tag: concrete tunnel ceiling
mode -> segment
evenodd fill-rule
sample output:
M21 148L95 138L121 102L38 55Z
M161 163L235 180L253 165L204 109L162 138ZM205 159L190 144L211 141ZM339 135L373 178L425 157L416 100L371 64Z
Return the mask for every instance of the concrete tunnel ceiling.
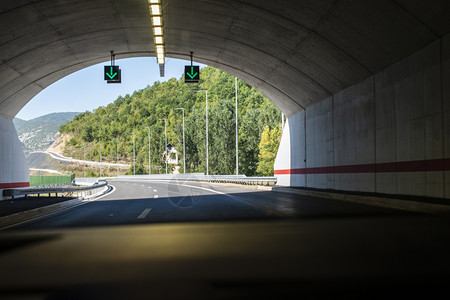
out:
M274 102L286 115L291 116L312 104L366 78L436 40L450 31L450 1L392 0L341 1L323 0L282 0L272 1L250 0L162 0L166 53L167 57L187 59L192 50L196 61L222 69L255 87ZM115 58L156 56L147 0L1 0L0 8L0 115L12 119L37 93L64 76L91 65L109 60L110 49L118 54ZM155 61L155 73L159 71Z

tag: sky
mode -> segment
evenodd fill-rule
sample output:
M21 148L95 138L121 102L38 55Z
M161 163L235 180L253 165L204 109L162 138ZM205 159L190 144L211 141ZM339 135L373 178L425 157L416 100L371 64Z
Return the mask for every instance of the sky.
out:
M159 71L159 67L154 57L117 59L115 64L120 66L122 79L122 84L107 84L104 78L103 71L105 65L110 65L110 61L94 65L71 74L54 83L39 93L18 113L16 117L24 120L28 120L55 112L78 112L91 111L100 106L104 106L110 104L120 96L131 94L135 91L147 87L157 81L163 82L173 78L180 79L184 71L184 65L191 65L191 61L166 58L165 67L165 77L160 77ZM204 65L194 62L194 65L200 65L202 68Z

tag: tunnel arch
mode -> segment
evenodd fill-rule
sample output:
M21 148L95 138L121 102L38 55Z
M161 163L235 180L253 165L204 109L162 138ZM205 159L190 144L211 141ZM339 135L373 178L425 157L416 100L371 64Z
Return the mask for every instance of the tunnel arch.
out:
M450 28L450 23L444 16L450 5L438 0L425 5L419 1L315 1L311 0L266 2L262 1L172 1L162 1L167 57L186 59L192 50L197 61L223 70L242 79L259 90L276 104L286 115L291 116L312 104L368 77L446 34ZM118 58L155 55L147 0L138 0L14 1L2 1L0 8L2 31L0 54L0 115L10 119L38 92L60 78L88 66L107 60L112 49L118 54Z

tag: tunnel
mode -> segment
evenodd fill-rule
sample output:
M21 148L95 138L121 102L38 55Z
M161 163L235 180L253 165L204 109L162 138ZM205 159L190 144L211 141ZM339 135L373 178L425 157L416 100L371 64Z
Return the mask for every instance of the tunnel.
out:
M346 1L332 0L263 1L251 0L161 0L166 57L188 59L191 51L198 62L221 69L239 78L263 93L288 117L275 163L275 173L279 185L328 190L448 198L450 194L450 89L447 83L450 79L450 5L449 1L389 0ZM12 119L35 95L56 81L74 72L95 64L108 61L112 49L118 58L156 56L148 0L3 0L0 5L0 189L29 186L28 170Z

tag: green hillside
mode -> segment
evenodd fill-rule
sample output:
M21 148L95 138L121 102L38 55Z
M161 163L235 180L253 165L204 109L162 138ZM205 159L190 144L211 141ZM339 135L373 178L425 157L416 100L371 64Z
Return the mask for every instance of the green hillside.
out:
M112 103L104 107L99 107L95 111L82 113L60 128L61 133L69 135L69 142L65 145L64 155L82 159L85 146L86 159L99 161L100 142L102 146L102 161L116 161L117 146L116 139L118 139L120 160L132 162L133 156L133 137L131 132L135 132L136 154L136 174L148 174L148 130L145 126L151 126L151 159L152 173L165 173L164 148L164 121L157 120L167 118L167 129L168 143L173 144L179 153L181 173L183 169L182 153L183 149L182 112L172 108L185 108L186 172L206 172L205 93L194 90L208 90L209 116L209 174L235 174L235 77L211 67L206 67L201 70L201 80L199 84L184 84L184 77L178 80L174 78L162 83L158 82L141 90L136 91L131 95L120 96ZM242 81L238 81L239 155L239 173L250 176L259 175L272 175L275 153L269 154L263 152L277 150L281 133L281 113L270 101L257 91ZM260 143L264 131L266 131L264 141ZM134 173L132 168L128 173Z
M46 149L54 142L58 135L59 127L64 124L73 119L75 115L79 114L79 112L63 112L59 113L52 113L26 121L18 118L12 119L25 153L36 151L42 151Z

